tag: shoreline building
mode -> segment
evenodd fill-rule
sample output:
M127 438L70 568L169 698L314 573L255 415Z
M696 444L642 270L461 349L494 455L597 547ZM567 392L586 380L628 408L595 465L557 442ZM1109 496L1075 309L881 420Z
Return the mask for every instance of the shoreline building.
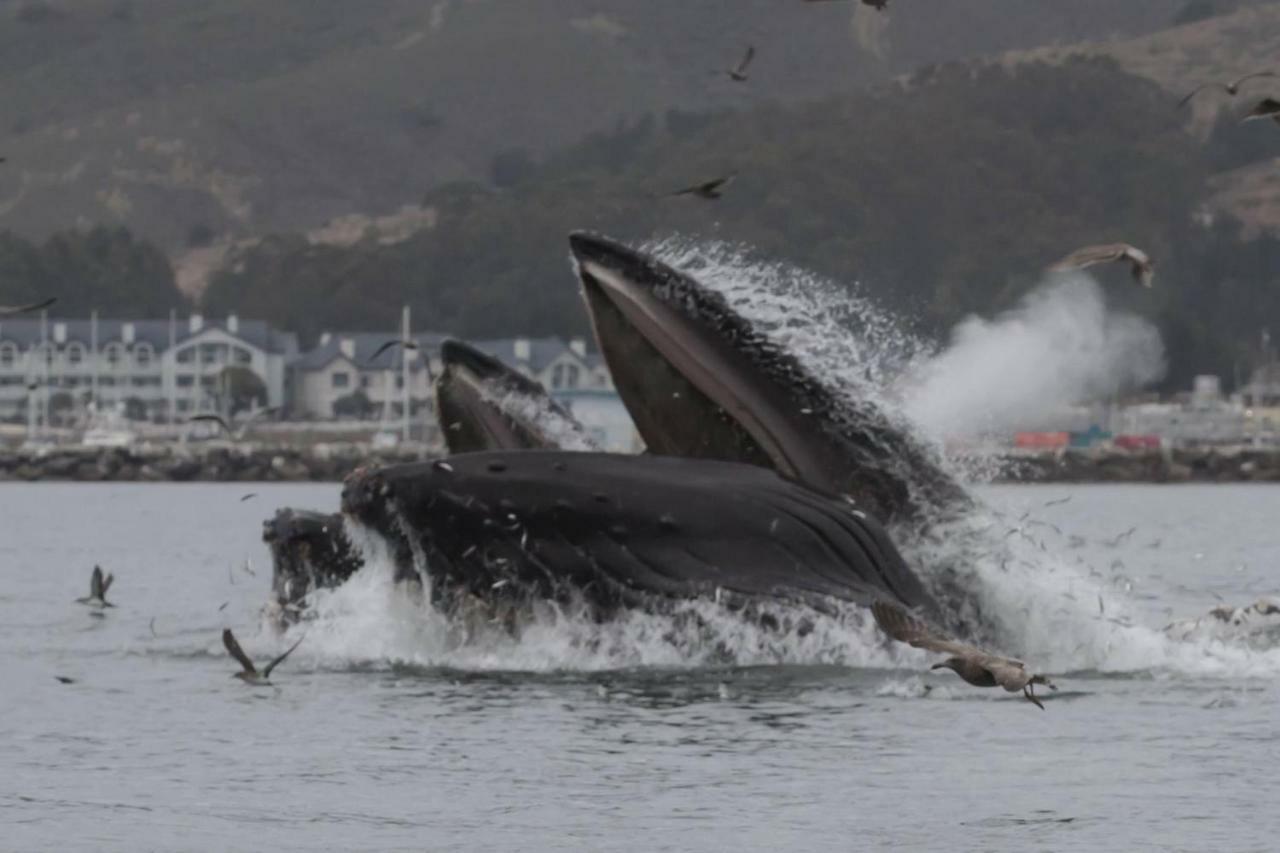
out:
M411 418L425 405L434 413L433 381L441 369L439 355L440 345L447 336L433 332L411 335L418 349L391 347L372 358L387 341L401 339L397 332L324 332L315 347L297 356L289 364L289 410L292 417L327 419L350 417L358 419L403 417L405 393L405 361L407 366Z
M47 411L54 398L74 407L94 401L100 406L119 405L148 420L181 419L201 412L220 412L225 402L228 368L242 368L260 381L264 399L254 401L258 406L282 406L285 401L286 366L296 355L298 347L295 334L278 330L260 320L243 320L233 314L216 321L195 313L184 319L54 318L23 317L0 320L0 420L25 417L31 404Z
M324 332L315 348L301 354L289 364L290 413L294 418L380 420L391 430L402 424L405 393L404 376L408 375L411 420L427 424L425 439L438 437L433 384L442 369L439 353L445 335L430 333L411 336L418 346L415 351L393 346L372 359L373 354L388 341L400 338L397 333ZM470 341L472 345L543 385L553 398L569 409L604 449L632 453L640 448L639 438L600 355L588 350L584 339L536 338L519 337ZM408 371L401 359L408 356Z

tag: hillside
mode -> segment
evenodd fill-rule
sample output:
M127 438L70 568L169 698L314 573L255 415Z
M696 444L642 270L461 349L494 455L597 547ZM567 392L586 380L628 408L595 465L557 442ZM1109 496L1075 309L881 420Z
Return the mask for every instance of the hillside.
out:
M271 0L223 0L215 4L149 0L10 0L0 5L0 97L6 105L0 147L9 160L0 174L0 226L37 239L73 225L123 225L175 254L189 246L277 231L319 228L338 216L392 214L442 182L491 179L497 154L516 164L647 114L732 109L821 98L883 81L924 63L1045 44L1125 37L1162 28L1185 4L1184 0L1018 0L916 0L897 2L887 16L856 3L805 4L780 0L555 0ZM736 85L714 70L732 65L747 42L760 46L749 84Z

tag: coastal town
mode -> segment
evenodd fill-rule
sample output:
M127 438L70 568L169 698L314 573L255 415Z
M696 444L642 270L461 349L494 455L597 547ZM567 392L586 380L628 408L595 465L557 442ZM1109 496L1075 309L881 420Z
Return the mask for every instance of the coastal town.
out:
M324 331L311 347L300 346L298 335L257 319L193 314L165 319L27 317L7 319L0 327L0 479L245 479L255 474L271 479L338 479L366 457L424 458L440 454L444 445L432 384L441 373L440 348L446 333L412 331L406 307L400 331ZM1149 393L1085 402L977 434L943 436L949 453L1008 460L996 478L1019 480L1219 480L1280 478L1280 363L1272 361L1257 368L1229 395L1216 376L1198 376L1191 389L1164 398ZM555 401L579 421L599 448L633 454L643 446L601 356L583 339L511 337L467 342L544 387ZM200 416L215 416L236 427L233 438Z

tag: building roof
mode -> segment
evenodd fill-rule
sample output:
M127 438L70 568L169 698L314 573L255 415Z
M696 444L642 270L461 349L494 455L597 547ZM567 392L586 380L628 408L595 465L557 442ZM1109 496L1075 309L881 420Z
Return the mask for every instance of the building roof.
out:
M559 337L544 337L542 338L510 338L470 341L473 346L516 368L526 368L533 373L540 373L567 352L593 370L600 361L599 356L592 353L580 355L567 343ZM528 345L528 359L517 357L517 351L523 343Z
M375 361L372 355L389 340L398 340L398 334L390 332L340 332L326 334L317 346L301 355L290 363L290 367L297 370L310 371L322 370L335 360L346 356L342 351L342 340L352 341L354 357L350 359L360 370L391 370L400 368L400 348L392 347L379 354ZM441 343L449 336L439 333L427 332L411 336L422 352L430 353L433 357L438 353ZM410 362L411 372L421 369L422 361L418 359Z
M222 331L268 353L290 355L298 351L297 337L294 333L277 330L262 320L202 318L199 330L192 332L190 318L179 318L174 327L176 344L213 329ZM158 352L166 350L169 344L170 324L168 319L154 320L136 320L113 318L100 318L97 322L97 338L99 347L114 342L123 342L125 325L132 325L134 343L147 342ZM41 322L37 317L6 318L0 322L0 341L14 343L24 349L38 344L41 339ZM87 346L91 343L91 321L87 318L48 318L48 337L51 342L56 341L56 328L65 329L65 342L77 341ZM237 331L231 332L228 325L235 325Z

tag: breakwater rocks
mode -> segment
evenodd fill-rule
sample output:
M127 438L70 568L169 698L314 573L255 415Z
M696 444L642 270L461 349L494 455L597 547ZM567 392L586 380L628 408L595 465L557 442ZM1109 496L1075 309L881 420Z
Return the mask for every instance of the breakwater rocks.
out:
M38 452L0 451L0 481L157 481L250 482L295 481L339 482L353 469L364 464L385 465L429 459L441 454L421 449L372 450L366 445L351 443L328 443L311 447L268 448L239 445L194 448L165 445L149 448L55 448ZM999 482L1136 482L1159 483L1202 482L1280 482L1280 451L1246 448L1133 451L1092 449L1006 455L995 460L988 458L982 467L1000 469Z
M1070 449L1056 452L1012 455L1005 458L999 482L1135 482L1158 483L1211 482L1280 482L1280 450L1237 447L1137 451L1106 449Z
M382 450L372 451L358 445L326 445L320 448L295 448L279 449L239 447L199 448L164 447L149 449L99 448L58 448L35 452L0 452L0 481L147 481L204 482L340 481L353 469L364 464L393 464L433 458L431 454L420 451Z

